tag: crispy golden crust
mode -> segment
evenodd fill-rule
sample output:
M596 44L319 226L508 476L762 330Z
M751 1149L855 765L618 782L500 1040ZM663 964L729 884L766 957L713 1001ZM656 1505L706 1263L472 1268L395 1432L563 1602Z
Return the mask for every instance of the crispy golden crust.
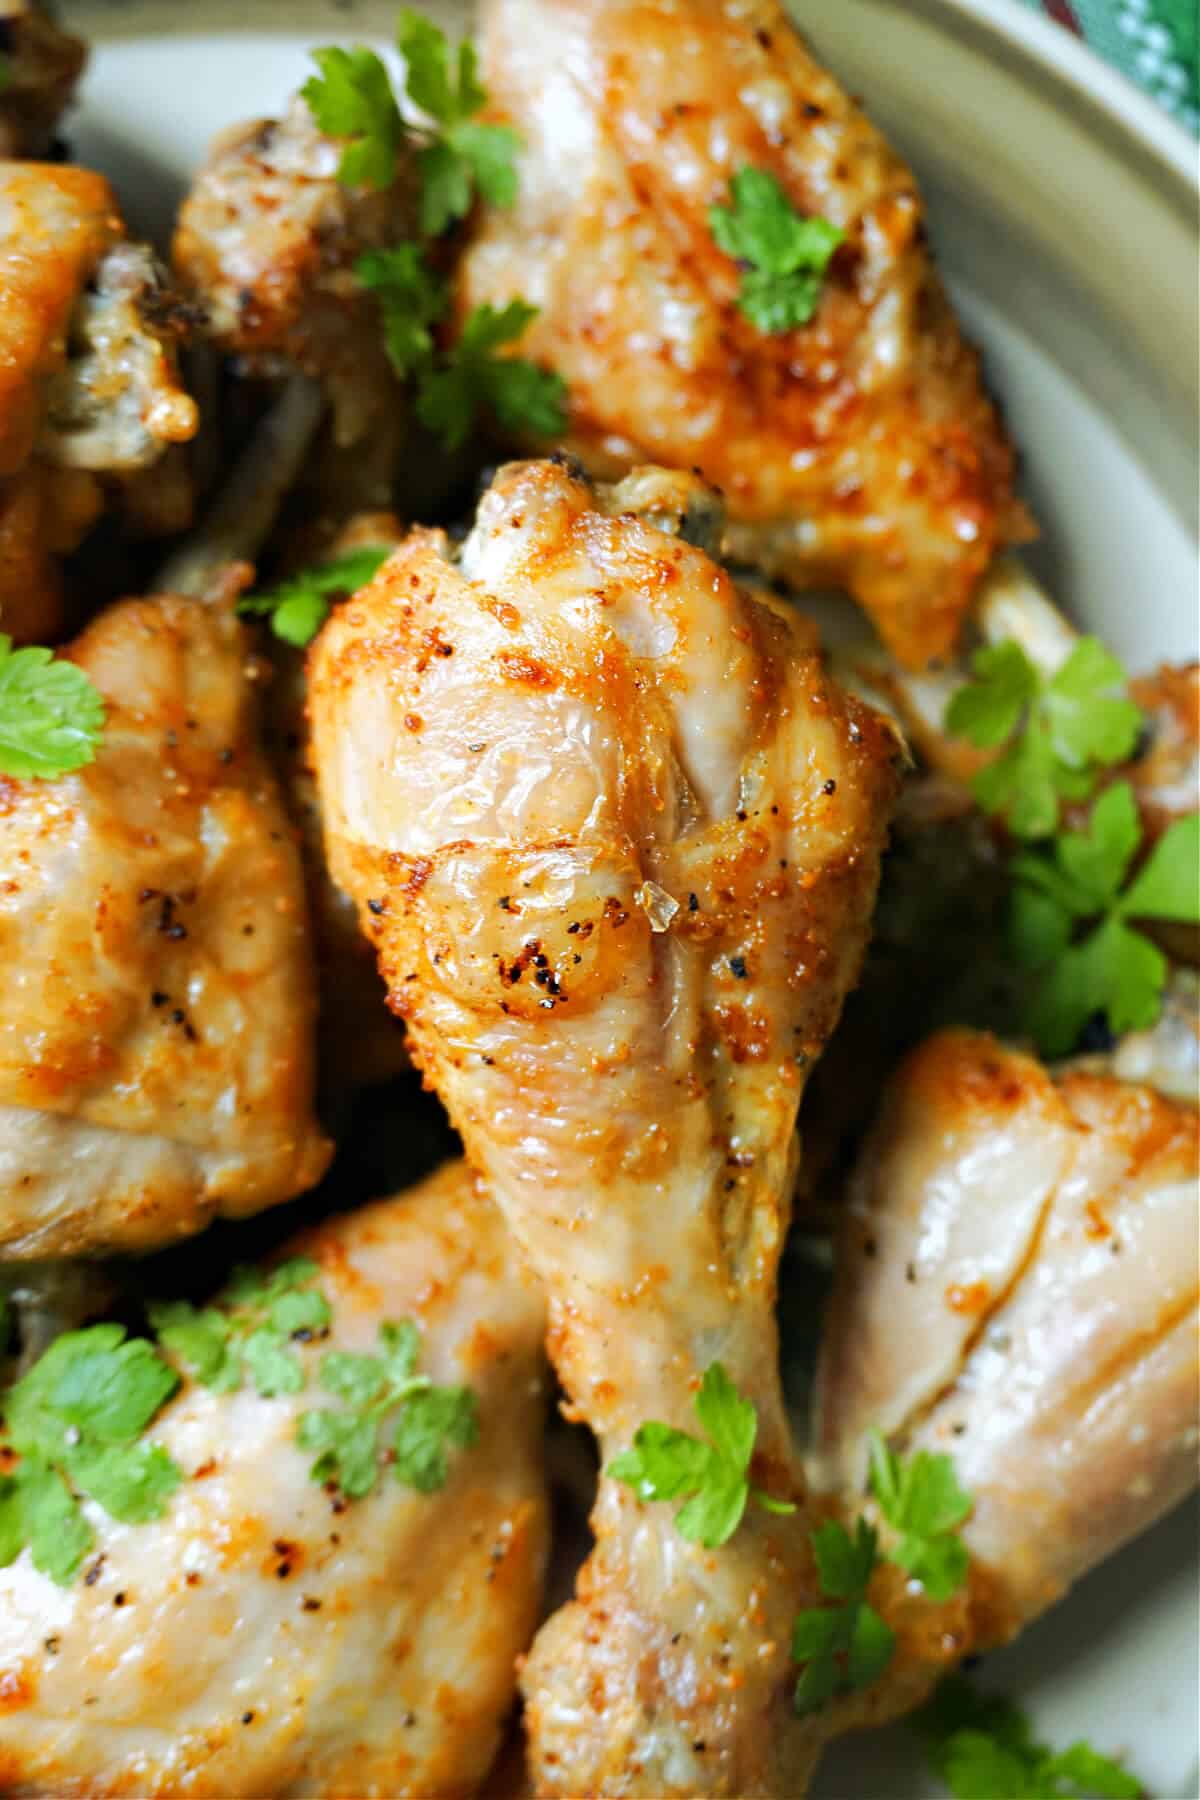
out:
M569 384L572 445L602 473L641 459L699 470L725 494L732 552L798 584L841 583L860 599L897 655L915 665L946 652L996 546L1028 534L1025 516L1013 499L1013 453L929 256L923 204L907 167L807 51L773 0L491 0L485 15L485 67L493 103L526 140L517 206L488 214L461 269L461 306L524 295L542 307L522 350L559 370ZM766 337L735 306L739 271L714 243L706 215L746 164L772 172L801 213L824 215L847 233L811 325Z
M326 1349L373 1352L381 1323L411 1318L422 1330L421 1371L438 1384L469 1383L478 1397L479 1441L450 1455L447 1484L435 1494L418 1494L384 1470L372 1493L351 1501L310 1478L311 1455L294 1442L299 1414L330 1401L312 1388L265 1400L250 1386L225 1394L186 1381L153 1428L185 1476L160 1519L127 1527L99 1514L91 1575L63 1589L33 1569L27 1551L0 1572L0 1792L68 1800L144 1800L147 1795L292 1800L361 1795L467 1800L495 1756L515 1695L515 1663L535 1627L549 1533L543 1462L542 1304L491 1201L457 1161L411 1191L323 1222L292 1245L317 1261L333 1313Z
M103 614L69 649L106 699L106 728L94 763L52 782L0 779L0 964L11 973L0 992L0 1259L144 1249L199 1229L218 1213L240 1216L291 1197L320 1178L329 1152L313 1114L315 999L310 935L299 860L275 781L257 741L257 712L242 628L226 609L170 598L124 602Z
M804 622L743 592L701 546L721 525L712 496L693 480L641 469L614 490L591 487L560 462L506 466L482 499L475 528L456 558L442 533L413 532L368 587L336 612L311 655L314 741L333 873L353 893L427 1077L440 1091L550 1297L550 1348L575 1412L598 1433L606 1462L648 1417L688 1428L699 1375L716 1354L758 1408L756 1481L803 1502L779 1393L773 1309L777 1259L788 1219L797 1099L860 964L897 777L898 741L884 723L831 682ZM790 1621L815 1594L806 1509L783 1519L757 1512L716 1555L679 1539L667 1508L642 1508L628 1488L603 1480L593 1521L596 1543L576 1595L539 1636L522 1677L535 1783L544 1795L797 1795L826 1729L791 1712Z

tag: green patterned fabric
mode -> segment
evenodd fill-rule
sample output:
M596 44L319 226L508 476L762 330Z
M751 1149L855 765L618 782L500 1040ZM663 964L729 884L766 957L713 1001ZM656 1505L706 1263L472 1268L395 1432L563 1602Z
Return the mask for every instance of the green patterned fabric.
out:
M1025 4L1052 17L1079 36L1145 90L1193 133L1200 134L1200 0L1024 0Z

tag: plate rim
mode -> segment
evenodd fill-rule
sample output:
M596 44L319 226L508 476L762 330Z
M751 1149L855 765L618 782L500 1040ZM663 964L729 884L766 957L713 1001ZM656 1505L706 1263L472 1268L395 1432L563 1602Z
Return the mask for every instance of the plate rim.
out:
M1040 88L1055 90L1070 101L1080 123L1107 141L1124 162L1140 164L1156 177L1156 184L1189 218L1200 236L1200 145L1157 101L1060 24L1015 0L898 0L905 11L923 13L939 20L985 47L993 46L1007 64L1032 73Z

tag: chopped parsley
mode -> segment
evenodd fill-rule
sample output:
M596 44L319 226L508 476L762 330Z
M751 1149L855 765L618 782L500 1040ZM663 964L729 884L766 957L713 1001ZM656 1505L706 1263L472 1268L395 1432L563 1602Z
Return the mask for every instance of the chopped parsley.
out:
M142 1434L179 1387L179 1377L148 1340L128 1337L120 1324L102 1324L63 1334L0 1399L5 1464L17 1458L0 1478L0 1565L7 1566L28 1545L35 1568L61 1585L70 1584L95 1538L81 1504L83 1495L119 1522L140 1523L160 1517L183 1475L163 1446L142 1440Z
M960 1588L968 1572L968 1552L955 1531L971 1512L971 1497L959 1486L951 1457L920 1450L903 1460L891 1451L876 1428L869 1433L871 1487L884 1518L899 1537L883 1554L918 1580L932 1601L944 1601Z
M495 354L501 347L520 338L538 310L521 300L513 300L500 310L486 304L473 309L456 344L447 351L439 366L430 368L419 376L416 409L423 424L440 434L448 449L456 449L465 442L476 416L482 411L515 435L557 436L566 428L565 385L560 376L523 358Z
M312 1259L297 1256L266 1272L254 1267L236 1268L214 1305L199 1308L186 1301L153 1302L147 1312L160 1342L197 1382L218 1392L234 1392L248 1380L264 1398L300 1392L306 1385L305 1370L295 1347L327 1334L332 1312L325 1295L312 1284L321 1271Z
M317 1454L310 1473L315 1481L335 1483L348 1498L362 1497L376 1486L381 1466L389 1464L395 1479L425 1495L443 1487L448 1477L448 1450L473 1446L478 1436L477 1402L473 1390L464 1386L436 1387L428 1376L416 1373L421 1333L411 1321L381 1325L377 1354L330 1351L322 1359L319 1376L321 1387L344 1403L343 1410L312 1410L301 1415L297 1432L299 1447Z
M1016 1705L1003 1697L981 1693L960 1675L944 1679L931 1701L913 1717L913 1726L925 1737L930 1765L956 1800L1104 1800L1136 1800L1144 1791L1140 1782L1118 1762L1097 1752L1083 1739L1058 1752L1036 1741L1027 1718Z
M364 545L293 575L271 589L243 597L236 608L243 616L267 616L274 634L287 643L302 649L312 640L325 622L334 599L352 594L372 579L390 553L386 547Z
M817 1710L838 1693L871 1686L890 1664L895 1646L894 1633L865 1597L869 1582L878 1561L878 1537L874 1528L860 1516L853 1537L838 1521L825 1521L810 1534L822 1594L837 1605L806 1609L798 1615L793 1629L792 1656L802 1667L794 1693L795 1712L801 1716Z
M986 812L1003 817L1016 837L1030 839L1051 835L1057 826L1061 802L1083 800L1093 791L1103 770L1131 756L1143 724L1139 708L1124 694L1125 674L1119 662L1096 637L1082 637L1056 673L1046 677L1011 638L976 651L971 664L974 679L952 697L945 716L946 730L983 750L1006 746L1001 755L978 772L972 784L975 797Z
M51 779L75 771L93 761L106 718L103 699L85 672L69 660L56 657L45 647L13 648L12 637L0 632L0 774L21 779Z
M708 214L711 233L718 247L739 264L742 274L737 303L743 314L763 333L776 334L807 324L814 316L830 261L845 234L822 217L804 217L794 210L778 180L767 171L746 166L731 181L731 206L711 206Z
M481 123L476 116L486 104L487 93L478 80L476 51L470 40L463 40L456 49L430 20L407 8L400 16L396 39L406 65L406 93L438 129L416 152L421 178L421 230L426 237L435 237L470 211L476 191L495 206L511 206L517 195L516 153L521 141L510 127Z
M685 1502L676 1515L675 1523L681 1537L713 1549L726 1542L735 1532L751 1499L769 1512L792 1513L792 1503L775 1499L750 1484L748 1474L759 1424L753 1404L741 1396L720 1362L714 1362L706 1371L693 1403L708 1442L660 1422L647 1422L638 1428L631 1448L614 1459L606 1471L611 1478L633 1487L642 1501L668 1501L683 1498Z
M1159 1016L1168 970L1166 957L1131 921L1146 919L1200 923L1200 815L1173 822L1138 872L1128 880L1141 840L1138 812L1128 783L1114 784L1094 803L1085 831L1061 833L1048 847L1025 850L1010 863L1014 884L1010 936L1014 956L1037 977L1030 982L1022 1021L1044 1054L1053 1058L1073 1051L1088 1020L1101 1013L1114 1034L1152 1026Z

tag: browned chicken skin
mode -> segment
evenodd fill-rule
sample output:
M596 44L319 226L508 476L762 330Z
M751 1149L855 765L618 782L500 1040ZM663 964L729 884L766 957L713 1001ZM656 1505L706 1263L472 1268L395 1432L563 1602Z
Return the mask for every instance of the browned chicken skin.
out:
M610 473L641 459L699 471L723 491L729 510L728 550L798 585L840 583L862 601L895 654L915 665L946 652L995 548L1028 533L1024 512L1013 500L1013 453L935 272L925 237L924 210L909 170L812 57L774 0L488 0L483 20L485 73L494 110L517 126L526 143L517 205L487 214L460 270L461 306L525 297L541 308L521 351L559 370L569 386L571 444L594 469ZM771 172L803 215L822 215L846 232L812 324L774 336L762 334L735 306L740 271L712 240L707 208L728 202L730 179L746 165Z
M548 1539L543 1457L543 1305L492 1203L459 1161L407 1192L322 1222L292 1246L317 1261L333 1319L324 1345L299 1352L312 1371L304 1391L264 1399L249 1385L225 1394L188 1380L150 1429L185 1474L160 1519L126 1526L97 1513L94 1576L61 1588L33 1567L27 1551L0 1572L0 1661L6 1702L0 1724L0 1790L10 1796L81 1800L191 1795L194 1800L323 1800L352 1795L392 1800L467 1800L494 1758L515 1699L516 1661L535 1627ZM447 1484L430 1494L403 1485L384 1467L372 1492L351 1500L311 1478L312 1455L294 1442L299 1415L330 1402L314 1379L322 1351L375 1352L381 1323L411 1320L422 1330L421 1371L439 1384L468 1384L477 1396L478 1442L449 1452Z
M398 163L396 181L383 191L345 186L336 176L344 146L320 132L304 99L295 97L283 117L240 124L218 138L181 211L172 254L180 278L205 307L212 336L221 349L238 356L247 372L274 378L296 371L319 380L331 407L334 446L355 451L358 505L388 504L387 484L377 493L370 472L377 462L389 471L404 420L401 389L387 357L376 299L358 282L353 265L364 252L395 246L410 235L415 221L416 185L406 160Z
M839 1246L838 1279L825 1331L817 1388L817 1452L850 1495L859 1488L872 1424L901 1444L949 1453L975 1507L963 1530L982 1600L970 1629L975 1647L1009 1636L1197 1484L1198 1352L1200 1127L1195 1105L1091 1068L1051 1071L983 1033L942 1031L917 1048L896 1071L848 1189Z
M143 530L172 529L186 522L190 491L184 479L181 514L178 472L171 479L172 498L165 517L160 467L167 454L192 437L199 421L194 401L181 388L175 354L177 310L150 251L125 239L123 220L107 180L83 168L0 161L0 628L21 641L54 638L62 628L59 558L75 549L113 495Z
M319 1178L329 1155L312 1113L315 1011L312 954L299 859L276 783L257 741L257 713L247 641L229 606L167 598L122 603L103 614L69 650L105 698L108 719L95 763L53 782L0 780L0 965L7 971L0 997L0 1258L64 1255L149 1247L199 1229L216 1214L243 1215L291 1197Z
M66 32L56 23L51 9L35 0L4 0L0 8L0 51L5 59L5 80L0 92L0 158L43 157L52 151L57 122L71 99L88 56L84 41Z
M721 528L711 495L689 479L643 469L613 490L593 490L564 467L542 462L501 470L457 562L441 533L414 532L370 585L335 614L312 654L314 739L333 873L354 895L418 1054L548 1291L551 1351L576 1412L598 1432L606 1459L650 1416L688 1427L699 1375L717 1357L759 1409L759 1472L777 1493L801 1493L779 1391L773 1306L803 1074L830 1032L861 955L895 783L896 741L876 717L833 687L801 621L746 597L694 541ZM813 1589L804 1517L751 1517L717 1554L681 1540L665 1507L642 1507L627 1488L605 1480L593 1520L598 1540L572 1603L545 1627L523 1676L534 1781L546 1795L796 1795L815 1756L825 1725L797 1723L791 1709L790 1623Z

